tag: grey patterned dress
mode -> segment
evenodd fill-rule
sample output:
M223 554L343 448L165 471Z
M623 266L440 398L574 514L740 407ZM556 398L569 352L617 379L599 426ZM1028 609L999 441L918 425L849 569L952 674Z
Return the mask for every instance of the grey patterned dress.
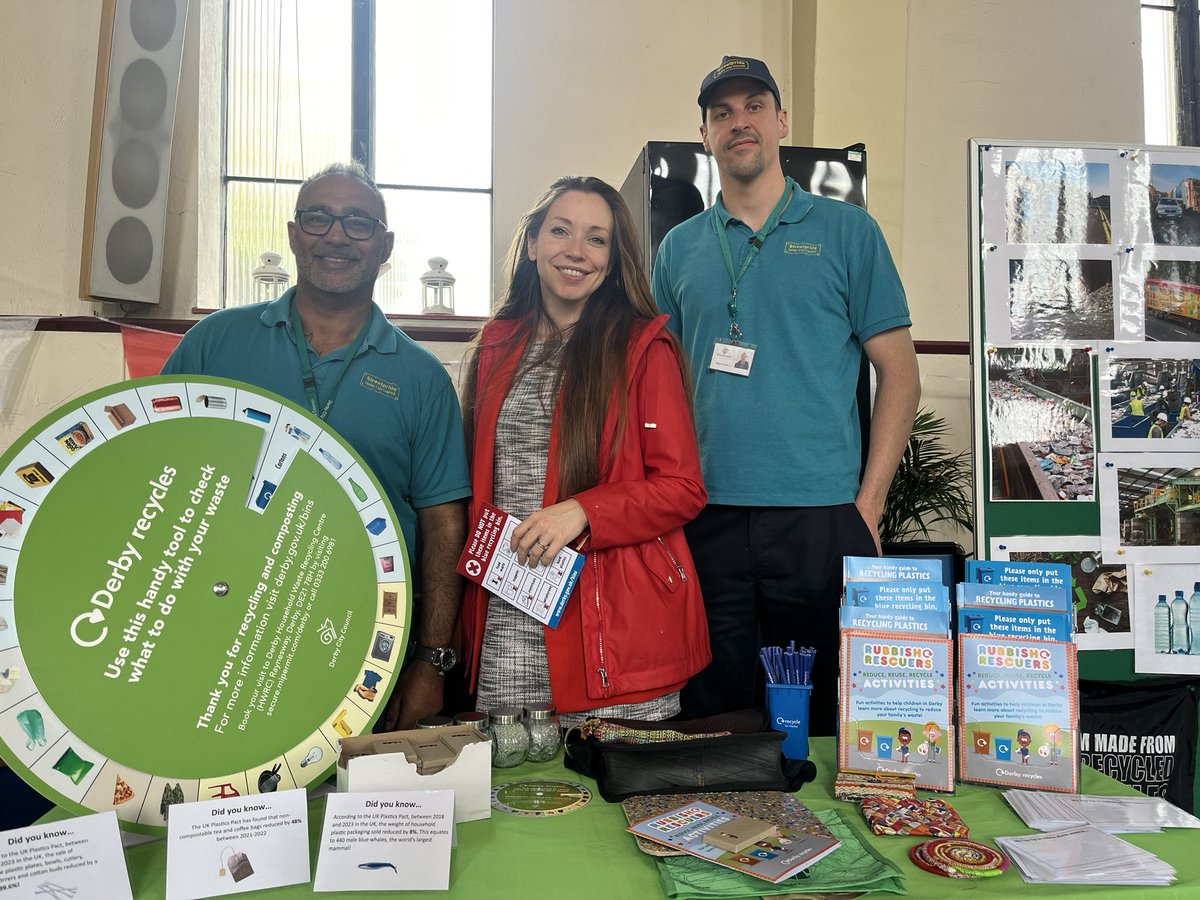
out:
M541 508L555 398L552 392L561 346L539 364L547 349L544 342L529 342L497 419L494 458L494 504L521 520ZM489 594L486 624L483 637L476 707L481 710L551 700L550 684L542 624L494 594ZM641 703L612 706L590 711L559 715L565 727L578 723L589 715L662 720L679 712L679 694L675 692Z

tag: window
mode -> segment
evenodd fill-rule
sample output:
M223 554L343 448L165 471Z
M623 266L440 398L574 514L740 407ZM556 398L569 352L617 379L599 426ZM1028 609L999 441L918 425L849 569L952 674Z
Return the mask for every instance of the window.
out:
M1154 145L1173 145L1179 143L1177 121L1178 99L1175 45L1176 13L1174 0L1163 2L1141 4L1142 49L1145 113L1145 142Z
M224 238L222 292L226 307L258 301L250 275L265 251L278 252L295 280L285 226L294 209L298 187L305 177L330 162L356 158L366 166L384 193L395 247L388 269L379 276L374 298L388 315L411 315L421 313L421 277L433 256L444 257L455 279L455 312L459 315L487 315L490 308L492 175L492 5L490 0L445 0L431 4L374 0L229 0L227 5L223 172Z

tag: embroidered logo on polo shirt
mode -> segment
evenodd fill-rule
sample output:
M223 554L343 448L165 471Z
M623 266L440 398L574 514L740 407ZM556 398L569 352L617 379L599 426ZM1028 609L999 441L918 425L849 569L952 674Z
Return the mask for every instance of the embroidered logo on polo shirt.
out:
M801 243L790 241L786 241L784 247L784 252L788 254L814 255L819 256L821 253L821 244Z
M360 380L361 386L387 397L391 399L398 399L398 386L394 384L387 382L369 373L364 373Z

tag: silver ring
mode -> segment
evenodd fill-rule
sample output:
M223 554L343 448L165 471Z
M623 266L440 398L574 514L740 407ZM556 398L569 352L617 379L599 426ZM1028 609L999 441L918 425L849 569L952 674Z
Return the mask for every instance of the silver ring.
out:
M550 543L545 543L539 540L535 540L536 545L540 547L544 550L548 550L550 547Z

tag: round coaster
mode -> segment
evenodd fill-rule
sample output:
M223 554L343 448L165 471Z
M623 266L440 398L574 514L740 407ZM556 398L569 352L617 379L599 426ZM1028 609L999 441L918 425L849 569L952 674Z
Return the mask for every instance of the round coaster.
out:
M1009 862L1006 856L996 849L980 843L964 839L934 839L924 844L923 852L931 861L954 869L959 872L979 877L988 877L1001 874L1007 869Z
M945 877L974 879L974 875L962 873L947 865L933 861L925 853L925 844L918 844L910 848L909 852L910 860L919 868L927 872Z
M170 804L283 790L319 782L334 768L340 739L369 731L393 688L408 637L410 598L403 536L379 484L354 451L318 419L270 393L222 378L160 377L115 384L73 400L35 425L0 456L0 670L0 756L43 795L75 814L113 810L125 829L161 834Z
M591 793L585 786L572 782L553 780L525 780L498 785L492 790L491 806L499 811L516 815L531 816L563 815L580 809L590 801Z

